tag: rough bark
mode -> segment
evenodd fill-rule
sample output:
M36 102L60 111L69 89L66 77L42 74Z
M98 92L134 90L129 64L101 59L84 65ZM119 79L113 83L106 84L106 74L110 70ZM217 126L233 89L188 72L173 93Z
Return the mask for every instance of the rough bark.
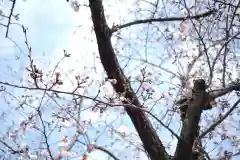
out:
M229 93L233 91L238 91L239 93L240 89L240 81L239 79L234 82L227 85L226 87L214 90L210 90L208 93L211 99L213 99L213 100L219 97L224 96L224 95ZM177 104L175 105L181 105L186 102L188 98L187 97L183 97L175 103Z
M236 80L238 81L232 83L228 85L224 88L210 91L209 93L211 96L211 97L215 99L216 98L220 97L233 91L240 91L240 79Z
M109 78L113 78L117 80L117 83L113 86L116 92L121 94L125 93L125 98L132 102L136 106L141 107L141 103L140 103L132 89L121 68L119 64L115 53L114 52L111 42L111 33L106 21L104 13L103 5L101 0L89 0L89 5L91 10L92 20L97 41L100 58L103 66ZM164 160L168 159L168 155L165 150L165 148L162 143L157 134L151 123L144 112L138 109L134 108L125 108L125 109L136 129L143 144L144 148L148 154L151 160ZM124 103L129 103L125 101Z
M182 121L183 119L183 126L181 132L180 138L181 138L177 145L177 147L173 160L179 160L183 159L187 160L190 159L195 160L196 158L197 157L193 158L195 153L192 151L192 147L195 140L197 136L200 139L216 126L216 125L220 123L221 120L218 122L214 124L208 129L200 135L199 134L197 130L198 130L198 125L202 110L207 110L212 108L212 102L215 102L215 99L229 93L233 91L240 91L240 83L238 79L237 81L230 84L224 88L215 90L212 90L207 93L205 90L197 90L193 88L198 95L193 95L196 99L189 102L189 97L184 97L175 103L180 106ZM197 155L203 154L207 157L209 157L205 151L201 149L201 147L199 148L201 153ZM200 96L199 95L200 95L204 96L203 97L202 101ZM232 111L234 109L234 105L233 107ZM195 135L193 134L197 131ZM235 107L238 104L236 103Z
M198 135L200 117L204 106L205 106L206 102L209 99L205 96L209 96L205 90L205 81L200 79L195 81L192 94L192 101L188 103L188 108L186 114L186 116L184 120L182 129L180 135L181 139L178 142L177 146L173 160L193 160L192 155L193 157L193 145L195 140Z

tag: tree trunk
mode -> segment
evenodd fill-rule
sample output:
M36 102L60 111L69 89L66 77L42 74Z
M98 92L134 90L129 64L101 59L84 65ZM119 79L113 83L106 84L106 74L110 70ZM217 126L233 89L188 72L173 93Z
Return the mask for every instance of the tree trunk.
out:
M101 0L89 0L89 4L90 6L93 24L98 46L99 53L102 64L109 78L117 80L117 84L113 85L116 92L121 94L125 93L125 98L131 101L134 106L141 107L140 103L132 89L119 64L111 43L111 32L106 22L103 6ZM139 109L126 107L125 109L136 129L143 144L144 148L148 154L151 160L167 160L168 155L154 128L144 112ZM122 103L127 103L126 101Z
M204 107L207 103L209 99L208 96L209 96L207 92L205 90L206 85L204 80L200 79L195 81L192 94L192 101L188 103L188 106L185 119L184 120L180 135L180 139L181 138L178 142L177 146L173 160L194 160L197 158L193 159L192 157L194 157L193 154L193 145L198 135L199 127L199 123L201 114Z

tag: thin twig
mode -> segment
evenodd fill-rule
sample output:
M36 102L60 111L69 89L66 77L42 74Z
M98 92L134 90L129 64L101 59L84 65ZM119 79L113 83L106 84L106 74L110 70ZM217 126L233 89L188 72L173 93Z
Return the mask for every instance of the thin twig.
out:
M204 137L206 135L211 131L222 122L232 113L235 108L237 108L239 103L240 103L240 99L238 99L234 104L225 115L218 120L218 121L213 124L207 129L199 136L200 139Z
M100 146L95 146L95 148L100 150L106 153L115 160L121 160L114 155L112 154L114 153L112 153L108 150Z
M12 0L12 5L9 16L8 17L8 22L6 27L7 27L5 38L6 37L7 39L8 35L9 29L11 21L11 19L14 9L16 2L16 0Z
M117 107L117 106L133 108L140 110L141 110L147 113L153 117L155 119L165 128L170 132L178 139L179 139L179 136L171 129L166 125L152 113L150 111L143 109L145 108L140 108L134 105L128 104L115 104L104 102L95 98L90 97L78 94L71 92L62 91L51 89L43 88L39 87L35 88L37 87L29 87L16 85L5 82L1 82L0 80L0 84L2 84L13 87L25 89L32 90L37 90L53 92L57 93L62 94L72 95L84 98L93 100L106 105L113 106Z
M121 160L118 158L112 153L108 150L103 147L95 145L94 144L94 148L102 151L106 153L115 160ZM87 145L85 143L78 140L76 141L80 143L82 143L80 144Z

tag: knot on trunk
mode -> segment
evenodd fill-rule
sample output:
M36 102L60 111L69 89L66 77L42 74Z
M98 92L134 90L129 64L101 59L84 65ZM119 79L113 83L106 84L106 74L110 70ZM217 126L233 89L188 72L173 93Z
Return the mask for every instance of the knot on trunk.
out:
M194 81L194 85L192 89L192 94L188 97L182 96L180 100L176 102L176 105L178 105L180 110L180 114L182 121L185 119L187 110L190 103L200 94L204 93L204 100L205 102L201 109L204 110L208 110L213 108L212 106L216 104L215 100L211 96L208 92L205 91L207 86L206 85L205 80L201 79L198 79Z

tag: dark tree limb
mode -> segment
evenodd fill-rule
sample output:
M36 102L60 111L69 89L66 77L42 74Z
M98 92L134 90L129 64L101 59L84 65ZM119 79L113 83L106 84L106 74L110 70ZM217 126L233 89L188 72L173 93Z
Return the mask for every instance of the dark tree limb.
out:
M240 82L237 81L228 85L224 88L213 90L209 91L209 94L210 96L213 100L220 97L233 91L240 91ZM174 104L179 105L180 105L186 102L189 97L183 97L179 100L175 102L177 103Z
M194 142L196 139L199 129L199 124L200 118L203 108L207 102L208 98L209 94L205 91L206 85L204 80L200 79L195 81L192 93L192 99L193 100L188 103L188 108L186 112L186 116L184 120L180 135L181 139L178 141L176 150L174 155L173 160L191 160L193 151L192 152Z
M97 41L100 58L104 68L109 78L113 78L117 80L117 83L113 86L116 92L121 94L125 93L124 97L136 106L140 107L142 106L132 89L119 64L115 53L114 52L111 42L111 31L107 25L104 13L103 5L101 0L89 0L89 4L96 37ZM127 113L131 119L136 129L143 144L144 148L148 154L151 160L165 160L169 157L163 145L151 123L144 112L138 109L134 108L130 108L124 107ZM123 103L130 103L127 101L123 101Z
M192 101L190 102L188 101L188 97L181 99L176 103L179 105L187 105L186 112L186 117L183 122L183 127L181 133L180 138L182 138L178 143L176 151L174 158L174 160L180 160L182 159L191 160L190 156L193 155L192 146L193 142L197 136L199 140L205 136L205 135L211 131L232 113L233 110L237 107L240 102L240 99L234 104L224 116L215 123L213 124L198 137L198 131L196 136L195 134L194 136L194 132L196 132L198 127L198 125L202 110L210 109L213 107L208 107L210 103L209 102L214 99L222 96L233 91L240 91L240 84L237 80L236 82L230 84L226 87L221 89L215 90L213 90L207 93L205 90L197 90L193 88L194 93L193 91L193 96L192 98L191 96ZM202 102L201 100L201 96L203 97ZM196 85L196 81L194 85L195 87ZM196 93L199 95L194 95ZM182 150L183 148L185 152ZM195 101L194 99L195 96Z
M192 16L176 17L157 18L153 18L141 20L138 20L131 22L121 25L114 26L111 30L112 34L113 33L119 30L120 29L128 27L139 24L142 24L156 22L163 22L178 21L182 21L192 19L198 19L202 18L207 17L217 12L215 11L217 10L212 10L196 15Z
M220 97L233 91L240 91L240 82L236 82L231 84L230 84L224 88L215 90L209 91L209 93L213 99Z

